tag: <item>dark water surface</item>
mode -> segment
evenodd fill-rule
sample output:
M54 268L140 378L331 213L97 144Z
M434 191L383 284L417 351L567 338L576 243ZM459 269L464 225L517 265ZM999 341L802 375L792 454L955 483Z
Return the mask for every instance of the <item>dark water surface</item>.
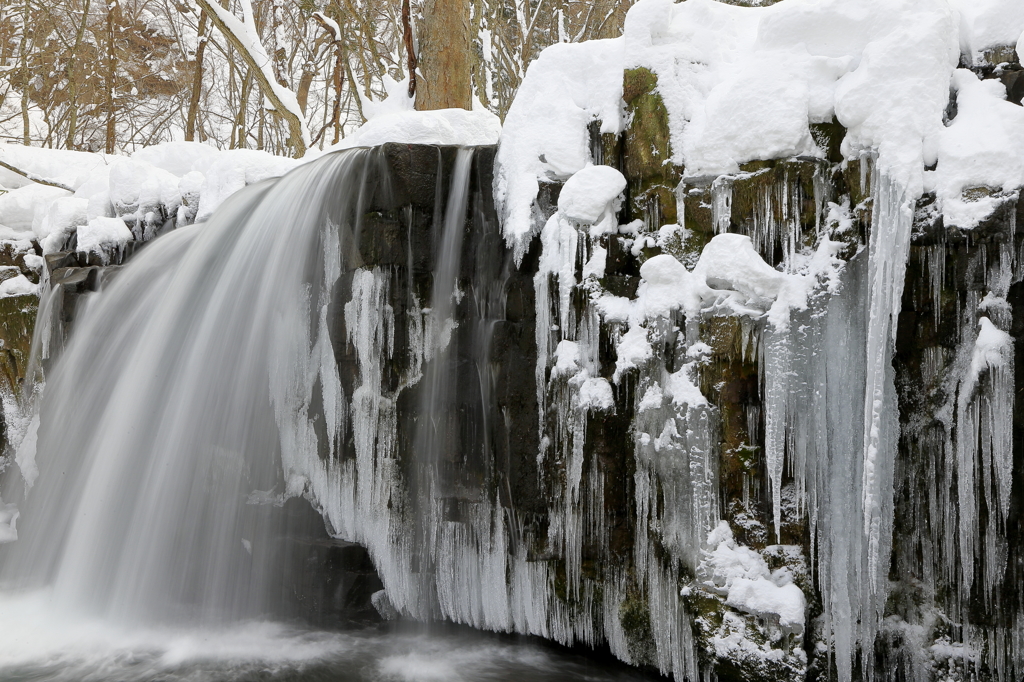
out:
M347 632L318 631L273 622L251 622L210 629L126 627L55 612L46 592L25 596L0 595L0 682L243 682L463 682L648 681L655 679L611 661L584 655L531 638L493 635L460 628L439 626L429 629L413 624L392 625Z

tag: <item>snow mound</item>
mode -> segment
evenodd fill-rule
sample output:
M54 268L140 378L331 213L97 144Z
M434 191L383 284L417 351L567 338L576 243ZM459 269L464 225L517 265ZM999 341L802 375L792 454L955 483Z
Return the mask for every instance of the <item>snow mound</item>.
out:
M1024 3L1013 0L937 0L792 0L763 7L736 6L710 0L640 0L628 10L622 39L556 45L546 49L530 67L507 116L496 161L495 194L505 238L520 259L538 228L535 202L541 182L563 182L592 162L588 124L597 121L603 134L623 131L623 71L644 67L657 77L657 93L666 107L673 163L691 177L737 173L741 164L755 160L826 155L812 133L812 125L838 122L846 132L840 149L846 159L877 155L878 170L915 198L925 191L925 168L939 163L927 185L946 194L942 204L954 225L971 227L992 202L966 206L957 193L971 186L1021 187L1020 108L1006 103L997 83L972 84L967 73L954 76L962 49L969 56L991 48L1019 46L1024 30ZM943 125L951 85L964 104L950 129Z
M103 263L109 263L111 252L122 248L133 239L133 234L124 221L120 218L99 217L90 220L88 224L78 228L77 235L78 251L82 253L93 253L99 256Z
M38 287L22 274L18 274L17 276L4 280L0 284L0 298L5 298L26 295L33 295L37 293Z
M545 49L530 66L505 119L500 145L496 156L495 193L496 206L503 221L503 233L519 262L535 232L533 222L533 204L542 181L563 181L590 163L588 123L600 120L602 133L617 133L622 131L622 86L623 42L622 38L578 43L560 43Z
M558 210L568 219L589 225L597 222L607 214L613 214L617 209L617 201L626 188L626 180L622 173L610 166L592 165L582 169L569 178L561 190L558 201Z
M947 224L967 229L977 226L1000 202L1000 197L983 194L979 196L963 196L966 189L984 188L996 191L1009 191L1024 185L1024 108L1007 101L1005 88L999 80L980 80L970 70L958 69L953 76L953 85L957 94L957 114L949 126L938 133L936 169L925 174L926 188L935 192Z
M93 174L106 165L106 155L96 153L29 147L13 144L2 144L0 148L0 160L32 175L42 178L76 189L90 178ZM0 187L14 189L31 185L33 181L0 166Z
M2 237L6 239L15 238L19 235L24 235L30 238L34 236L33 225L36 221L36 215L47 209L50 203L57 199L70 196L69 192L58 188L36 184L29 184L0 195L0 226L6 228L5 233Z
M472 146L492 145L497 143L501 130L501 123L497 116L487 111L469 111L461 109L444 109L433 111L391 111L374 116L353 133L337 144L325 149L324 153L358 147L373 147L388 143Z
M950 0L950 5L960 14L960 44L962 52L971 57L971 63L976 64L981 61L982 53L987 49L1004 46L1014 46L1024 33L1024 4L1016 0Z
M783 568L772 571L762 556L750 548L737 543L727 522L721 520L717 527L710 532L707 539L707 546L701 566L708 579L709 588L725 593L727 605L746 612L762 616L773 614L777 616L781 625L803 627L805 620L806 601L802 590L793 582L789 569Z
M719 234L712 238L704 248L693 274L704 279L708 287L713 289L737 291L745 297L750 304L776 299L786 279L786 275L769 266L754 249L751 239L747 235L733 234Z
M42 247L44 255L61 249L75 227L86 224L89 205L88 200L73 196L58 196L36 212L33 220L32 231Z

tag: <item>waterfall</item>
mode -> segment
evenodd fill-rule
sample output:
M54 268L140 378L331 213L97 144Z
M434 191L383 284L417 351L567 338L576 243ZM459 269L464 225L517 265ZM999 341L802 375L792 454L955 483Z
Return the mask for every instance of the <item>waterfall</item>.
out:
M276 389L315 384L323 388L326 431L335 442L349 429L346 405L328 401L338 379L334 361L300 364L298 356L332 357L322 326L339 272L359 263L354 235L367 200L386 189L380 179L380 153L362 150L328 156L275 182L261 183L234 195L208 223L177 230L148 245L89 306L78 322L65 351L47 377L37 449L39 477L22 504L22 540L5 547L0 566L3 583L23 587L52 582L56 603L121 619L214 620L265 614L281 595L285 556L277 541L288 532L288 519L281 506L286 496L304 493L287 459L295 445L281 446L285 438L303 438L316 457L317 443L275 421Z

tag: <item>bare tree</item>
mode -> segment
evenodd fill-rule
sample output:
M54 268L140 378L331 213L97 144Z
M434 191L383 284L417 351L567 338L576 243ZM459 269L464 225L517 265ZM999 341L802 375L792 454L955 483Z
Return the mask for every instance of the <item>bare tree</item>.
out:
M232 13L209 0L197 0L198 4L207 12L212 22L237 51L241 59L246 63L259 85L261 92L272 104L276 112L285 119L289 130L288 143L295 158L303 156L309 145L310 137L301 111L294 93L275 79L272 63L261 41L249 0L240 0L243 17L241 21Z

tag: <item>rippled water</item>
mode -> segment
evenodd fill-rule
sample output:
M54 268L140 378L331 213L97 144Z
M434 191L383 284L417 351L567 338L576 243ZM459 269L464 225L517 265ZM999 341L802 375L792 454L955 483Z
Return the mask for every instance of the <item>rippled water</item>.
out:
M202 682L223 681L454 682L514 680L518 682L634 680L638 682L652 679L616 663L606 663L532 639L500 636L445 627L428 632L415 625L374 628L353 632L314 631L272 622L250 622L214 629L120 627L62 612L58 617L48 592L18 597L0 596L0 678L4 682L50 681L69 682Z

